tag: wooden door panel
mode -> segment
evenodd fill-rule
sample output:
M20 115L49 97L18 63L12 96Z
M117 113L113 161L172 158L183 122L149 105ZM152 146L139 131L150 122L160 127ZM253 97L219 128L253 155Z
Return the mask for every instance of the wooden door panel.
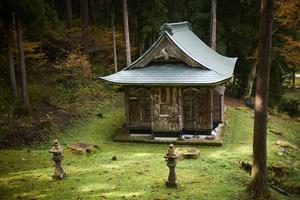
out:
M146 89L139 88L139 89L130 91L128 97L128 109L129 127L142 128L150 128L151 126L151 102L150 91Z
M178 88L174 87L161 87L159 88L155 88L154 95L154 103L153 101L154 106L153 127L152 126L153 131L158 132L176 132L180 131L180 122L179 124L180 116L180 112L178 102Z
M137 99L129 99L129 125L133 127L134 127L138 126L140 117L139 108L140 107L139 104L140 101L136 98Z
M211 116L209 100L210 100L210 93L208 89L204 89L188 88L183 91L183 103L184 125L184 129L193 130L195 130L210 129L211 123Z

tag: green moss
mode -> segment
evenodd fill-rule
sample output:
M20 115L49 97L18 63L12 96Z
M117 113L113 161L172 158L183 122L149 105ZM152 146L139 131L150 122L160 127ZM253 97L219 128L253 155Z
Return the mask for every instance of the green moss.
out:
M119 199L200 199L213 200L217 199L230 200L238 199L249 200L248 195L245 190L250 179L249 175L238 167L237 160L246 160L251 161L252 141L253 113L248 110L231 108L227 109L228 121L226 128L224 145L220 147L200 147L200 158L196 160L189 160L179 161L177 167L178 179L180 183L180 189L168 189L164 187L164 182L168 175L168 169L163 157L167 150L167 145L116 143L112 142L112 135L118 131L124 122L124 112L122 108L110 103L104 103L97 107L95 113L99 112L103 113L104 119L95 116L75 123L62 134L60 141L64 146L79 141L86 141L100 144L100 149L87 156L73 154L66 149L64 156L63 165L68 175L66 179L59 181L51 180L53 162L47 150L33 150L28 153L26 149L22 150L0 150L0 197L5 199ZM300 174L299 165L300 159L298 150L290 150L289 155L278 156L278 146L274 143L280 138L297 144L297 135L300 131L300 124L296 121L286 121L275 117L271 117L270 127L278 129L283 132L283 137L268 133L268 158L269 165L279 161L285 163L288 157L292 157L294 163L289 168L288 181L295 184L299 180ZM299 196L289 197L283 196L272 190L273 194L279 199L299 199ZM111 159L114 154L117 158L116 162Z

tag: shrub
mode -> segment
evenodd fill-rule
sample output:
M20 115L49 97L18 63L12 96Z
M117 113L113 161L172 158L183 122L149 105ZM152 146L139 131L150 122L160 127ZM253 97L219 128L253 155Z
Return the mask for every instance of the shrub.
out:
M299 116L300 114L300 99L298 98L291 98L283 97L279 105L279 110L283 112L287 112L290 116Z
M88 58L88 56L80 52L73 52L71 53L70 53L65 61L60 67L61 68L65 70L66 74L64 75L78 78L81 77L90 77L92 73L91 68L91 64Z

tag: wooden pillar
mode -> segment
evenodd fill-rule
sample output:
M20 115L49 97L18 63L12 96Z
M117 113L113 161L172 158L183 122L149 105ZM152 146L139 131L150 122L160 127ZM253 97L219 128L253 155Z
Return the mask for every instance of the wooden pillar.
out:
M226 87L223 85L216 87L217 90L220 95L220 114L221 112L220 122L224 122L224 96Z
M214 94L213 95L213 122L219 123L224 121L224 96L225 86L218 86L214 88L212 88Z
M155 88L151 88L151 128L152 136L154 137L153 131L154 129L154 119L155 121L154 117L154 113L155 97Z
M213 125L213 88L211 87L207 90L209 90L209 99L210 113L211 111L210 118L210 129L212 129Z
M179 114L180 112L179 117L179 126L180 130L182 130L184 126L184 119L183 104L183 100L182 87L179 87L177 88L178 92L178 102Z
M129 89L126 87L124 90L124 100L125 110L126 122L126 126L129 126L129 93L128 95Z
M223 87L223 91L221 95L221 122L223 123L225 119L225 115L224 117L225 114L224 107L224 100L225 88L226 90L225 86L221 86Z

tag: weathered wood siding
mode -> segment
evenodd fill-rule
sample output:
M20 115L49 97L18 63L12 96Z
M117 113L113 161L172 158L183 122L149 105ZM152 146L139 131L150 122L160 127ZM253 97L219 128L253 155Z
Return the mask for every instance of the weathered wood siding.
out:
M223 86L218 86L213 89L213 121L214 123L218 123L223 122L224 118L224 97L225 87Z
M127 119L127 125L129 128L142 129L150 129L154 132L180 132L182 129L194 131L203 130L209 130L212 128L213 116L214 118L213 111L220 109L220 105L212 101L215 96L219 101L220 99L219 94L214 96L213 89L206 87L154 87L150 88L142 87L127 87L125 90L125 104ZM220 111L218 116L220 118Z
M157 132L176 132L181 131L181 127L180 125L181 115L179 104L179 92L180 92L178 87L156 87L155 89L154 87L153 100L153 114L152 131Z
M136 88L130 87L125 90L125 98L127 121L127 126L131 128L139 128L143 129L144 128L148 129L151 128L151 90L146 88Z
M214 89L213 94L213 121L214 123L218 123L222 121L222 116L221 114L222 110L221 108L222 104L221 100L222 102L222 95L217 92Z
M212 119L211 90L208 88L199 88L189 87L191 88L187 88L183 89L183 114L184 124L183 122L184 129L189 130L208 130L212 128Z

